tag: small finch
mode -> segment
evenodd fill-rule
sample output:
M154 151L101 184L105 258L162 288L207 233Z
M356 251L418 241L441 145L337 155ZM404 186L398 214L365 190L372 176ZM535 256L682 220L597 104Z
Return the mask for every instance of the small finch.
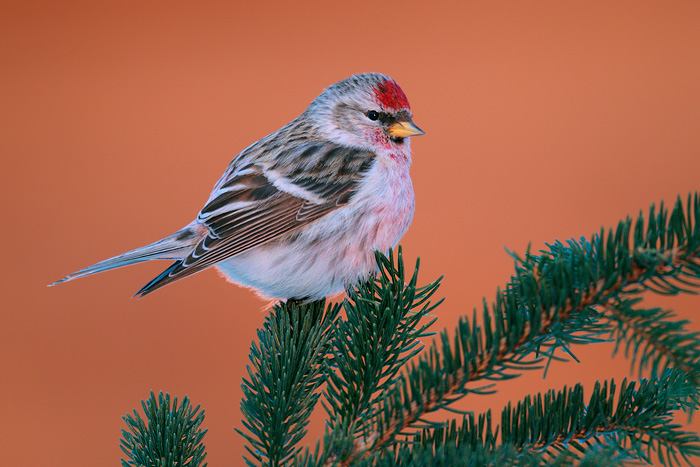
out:
M149 260L174 260L173 264L135 294L144 296L172 282L213 266L232 282L255 289L263 297L308 301L336 294L376 271L375 250L385 252L396 246L411 222L414 210L414 194L409 172L411 158L408 137L425 134L413 122L409 104L403 91L393 79L378 73L356 74L329 87L315 99L301 115L280 129L248 147L235 157L214 188L207 202L194 221L175 233L152 244L103 261L72 274L52 285L100 272Z

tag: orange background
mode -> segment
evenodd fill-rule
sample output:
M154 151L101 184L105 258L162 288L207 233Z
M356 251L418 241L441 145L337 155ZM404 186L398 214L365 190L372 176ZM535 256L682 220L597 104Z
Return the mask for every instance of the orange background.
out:
M503 246L522 253L531 241L535 251L549 241L589 235L653 204L700 188L700 3L586 2L454 2L436 6L423 2L278 3L122 2L6 2L0 11L0 139L2 143L2 253L1 397L3 461L6 465L116 465L122 454L118 446L122 417L153 389L188 396L205 408L209 465L241 465L242 439L232 429L240 425L239 401L249 346L264 318L263 303L249 291L229 285L210 269L138 301L129 297L167 265L156 261L49 288L45 285L97 261L156 240L184 226L196 215L222 171L237 152L297 116L323 88L355 72L379 71L394 77L409 96L416 122L428 135L412 140L417 213L403 244L409 262L421 255L423 284L445 273L438 327L453 328L457 318L508 281L513 265ZM539 371L499 385L500 392L492 398L470 397L460 407L480 411L540 390L584 381L590 390L594 379L629 376L627 360L612 357L610 344L576 350L582 364L554 365L545 381ZM652 302L674 307L683 317L696 317L700 299L689 296ZM316 418L308 441L313 444L323 425Z

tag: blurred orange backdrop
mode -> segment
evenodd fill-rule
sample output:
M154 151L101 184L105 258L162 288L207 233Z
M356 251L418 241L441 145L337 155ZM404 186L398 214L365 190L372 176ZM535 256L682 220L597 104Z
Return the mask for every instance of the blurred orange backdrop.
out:
M208 465L242 465L242 440L232 428L240 425L239 401L249 346L265 316L262 302L251 292L228 284L210 269L137 301L129 297L167 265L152 262L49 288L45 285L77 269L172 233L195 217L227 163L243 148L297 116L323 88L355 72L378 71L393 76L409 96L415 121L428 135L414 139L412 173L418 204L413 224L402 243L409 262L421 256L423 284L445 273L438 328L449 327L509 279L513 263L502 247L522 253L531 241L534 251L553 240L589 235L661 200L670 201L700 187L700 8L698 2L454 2L439 4L424 2L117 2L5 2L0 10L2 184L3 254L0 403L5 465L116 465L122 454L118 445L123 416L152 390L187 396L206 409ZM534 392L582 381L590 388L596 379L629 376L629 363L621 357L612 360L610 344L576 350L581 364L554 365L545 381L540 371L499 385L500 393L490 398L468 398L459 408L481 411ZM652 299L653 303L673 307L698 330L699 298ZM308 440L312 445L323 427L317 417Z

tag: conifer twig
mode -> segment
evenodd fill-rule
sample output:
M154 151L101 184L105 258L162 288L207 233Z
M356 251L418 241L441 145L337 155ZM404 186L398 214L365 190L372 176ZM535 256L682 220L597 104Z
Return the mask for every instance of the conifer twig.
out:
M432 312L442 301L430 302L441 280L417 287L418 263L408 283L401 254L377 255L378 277L355 286L341 305L283 303L273 307L251 348L248 377L243 379L242 430L235 430L247 440L245 462L252 467L413 467L425 465L516 465L524 467L618 466L629 460L650 461L654 450L663 466L675 467L700 458L700 436L674 422L677 410L692 412L700 407L700 333L686 330L687 321L673 321L670 310L638 307L645 290L661 294L694 293L700 286L700 196L689 197L686 212L679 200L671 213L652 207L647 221L626 219L614 230L594 235L592 239L551 244L538 255L515 256L515 274L492 304L484 303L482 316L462 317L453 335L444 330L425 350L422 342L436 318ZM546 368L552 360L568 360L554 352L561 349L574 359L570 344L613 341L632 357L632 369L651 370L650 378L615 385L614 381L597 382L587 402L581 385L526 397L502 410L501 423L492 425L491 410L479 415L455 409L453 403L468 395L495 392L492 382L515 378L527 369ZM121 464L152 466L202 465L205 456L201 426L204 415L185 398L180 407L166 395L152 396L143 405L147 423L136 413L124 417L128 430L123 430L122 449L130 457ZM311 414L319 399L328 414L324 438L312 449L297 446L306 433ZM462 421L430 422L423 416L442 409L462 414Z
M207 455L202 441L207 430L201 428L204 418L204 409L200 410L200 406L192 407L186 395L179 406L177 397L171 400L171 394L160 392L157 398L152 391L148 400L141 402L146 420L135 410L121 418L126 422L128 430L122 429L121 449L128 456L128 460L122 459L122 467L177 467L181 466L206 467L205 459Z
M693 231L689 226L691 212L688 216L688 225L683 218L682 232L677 232L678 244L672 247L673 232L669 233L670 240L655 232L651 232L654 212L652 207L648 244L659 241L663 244L668 243L670 248L657 250L648 245L638 247L622 260L618 257L615 266L628 264L627 273L618 274L615 281L611 283L611 274L606 274L582 290L575 290L562 305L555 304L548 307L528 310L529 314L538 313L540 320L527 320L514 344L509 335L501 335L498 344L472 360L471 368L465 370L466 364L452 370L452 374L445 375L449 382L441 392L425 391L419 394L420 399L404 403L399 413L395 413L389 423L382 426L381 432L375 431L346 458L346 466L365 459L394 442L395 436L410 427L424 415L444 407L446 399L459 399L468 383L481 379L491 372L495 365L503 364L510 355L515 355L524 350L530 350L532 341L538 337L546 337L556 325L565 322L578 313L590 308L610 309L610 302L622 293L639 291L630 289L637 285L647 289L645 282L657 277L676 276L687 267L697 273L700 257L700 245L695 237L695 242L684 243L683 234L698 236L697 224ZM518 275L502 295L517 293L518 286L528 276L535 285L537 295L542 295L543 272L540 266L542 258L528 255L528 259L520 264ZM628 238L631 222L628 218L627 223L622 223L615 235L616 240ZM698 201L697 194L693 203L688 203L690 212L695 205L697 223ZM498 300L495 313L504 313L502 306L506 300ZM598 239L599 255L603 252L602 236ZM678 201L672 219L683 207ZM432 348L433 360L440 356L439 352ZM640 237L640 220L634 235ZM534 322L540 327L533 327Z

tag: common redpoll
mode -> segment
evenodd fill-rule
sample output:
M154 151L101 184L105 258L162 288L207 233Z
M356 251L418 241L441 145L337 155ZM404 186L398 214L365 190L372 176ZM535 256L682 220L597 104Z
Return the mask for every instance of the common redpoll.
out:
M329 87L315 99L301 115L277 131L251 145L236 156L215 186L207 202L195 220L179 231L155 243L106 260L74 273L51 285L111 269L150 260L175 260L173 264L135 294L143 296L172 282L215 265L232 282L255 289L262 296L281 299L314 300L339 293L357 281L372 274L376 267L374 250L385 252L397 245L412 220L414 209L414 194L409 172L411 157L408 137L425 133L412 123L410 107L404 93L394 80L382 74L369 73L354 75Z

